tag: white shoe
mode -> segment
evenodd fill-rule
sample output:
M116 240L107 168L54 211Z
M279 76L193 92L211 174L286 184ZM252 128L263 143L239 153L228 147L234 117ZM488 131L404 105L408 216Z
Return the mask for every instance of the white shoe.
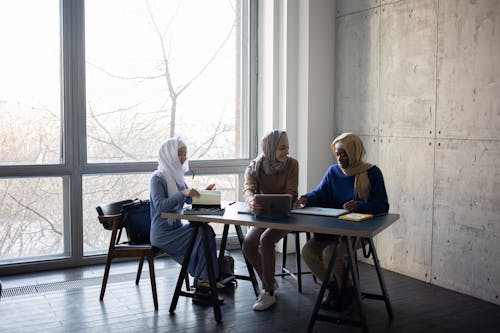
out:
M256 311L262 311L267 309L271 306L276 302L276 296L272 295L271 295L266 291L262 291L258 297L257 302L253 305L253 309Z

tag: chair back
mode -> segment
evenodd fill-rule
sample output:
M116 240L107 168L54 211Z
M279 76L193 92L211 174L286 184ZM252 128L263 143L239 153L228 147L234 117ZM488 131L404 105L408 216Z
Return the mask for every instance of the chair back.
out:
M96 207L96 210L99 216L110 215L114 215L122 213L122 209L123 205L128 204L133 202L133 200L129 199L125 200L104 204ZM102 222L103 227L107 230L112 230L112 223L108 223L104 222L103 224ZM123 225L120 225L119 228L123 228Z

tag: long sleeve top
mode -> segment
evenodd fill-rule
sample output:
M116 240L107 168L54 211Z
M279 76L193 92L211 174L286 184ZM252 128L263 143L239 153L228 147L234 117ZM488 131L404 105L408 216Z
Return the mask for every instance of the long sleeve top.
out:
M288 157L286 168L282 172L272 175L267 175L263 172L259 172L257 176L255 177L250 174L250 166L246 168L243 196L247 202L251 200L255 194L292 194L292 201L296 200L298 196L298 175L299 169L298 162L295 158Z
M177 189L180 190L170 197L168 195L168 190L166 182L160 171L155 171L150 179L150 196L151 230L151 236L155 238L167 231L176 229L181 226L181 220L169 220L161 217L161 213L164 212L173 211L182 208L185 202L185 198L180 191L188 187L185 183L183 187Z
M370 183L370 196L368 201L362 201L355 195L354 184L355 176L346 176L337 164L333 164L326 172L316 189L304 195L307 199L307 206L314 206L336 208L342 208L343 204L351 200L355 200L358 206L357 212L361 213L376 214L380 214L387 213L389 209L389 205L383 176L381 171L376 165L367 170L368 176Z

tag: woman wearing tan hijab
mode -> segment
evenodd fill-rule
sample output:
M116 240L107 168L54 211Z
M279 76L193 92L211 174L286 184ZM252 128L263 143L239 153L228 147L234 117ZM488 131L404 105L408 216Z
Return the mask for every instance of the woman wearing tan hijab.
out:
M331 147L338 163L330 166L316 189L300 197L297 202L297 206L313 206L335 208L343 208L353 212L373 214L382 214L388 212L389 206L383 176L379 168L362 160L366 152L362 141L357 135L350 133L343 133L332 142ZM326 272L328 263L333 253L335 243L332 241L338 236L320 234L316 234L304 246L302 255L307 265L318 278L323 279ZM343 279L345 271L345 246L341 245L337 256L332 275L328 287L330 294L323 306L328 307L334 306L335 298L343 284ZM352 281L346 281L347 287L352 287ZM348 295L352 293L352 288L348 288Z
M298 161L288 156L289 148L289 141L285 131L275 130L264 136L261 142L262 153L247 167L245 174L245 185L243 195L253 212L257 213L262 208L255 204L254 194L292 194L292 202L296 200L298 195ZM251 227L245 237L242 248L244 255L256 270L263 284L263 291L252 308L257 311L264 311L276 302L276 297L274 293L278 286L274 278L275 272L275 244L289 232L283 230Z

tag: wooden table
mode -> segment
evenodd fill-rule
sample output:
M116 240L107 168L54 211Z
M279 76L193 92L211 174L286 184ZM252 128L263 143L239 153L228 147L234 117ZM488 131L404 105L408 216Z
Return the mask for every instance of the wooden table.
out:
M187 273L187 267L197 233L201 227L206 255L210 253L208 242L207 223L224 223L222 244L225 248L228 227L233 224L237 230L240 246L244 237L241 232L241 225L295 231L301 231L337 235L342 242L336 240L337 246L328 265L308 326L308 332L312 332L316 320L330 321L339 324L361 326L364 332L368 332L368 327L362 297L376 299L384 301L390 319L392 320L393 314L391 305L383 277L373 240L375 236L399 219L399 214L388 214L380 216L361 222L347 221L332 217L310 215L294 214L285 219L273 220L258 218L250 214L240 213L248 210L247 205L240 201L226 207L224 215L184 215L184 210L173 212L167 212L160 214L164 218L184 219L190 221L194 229L182 266L169 312L174 313L179 296L193 297L190 293L182 292L181 289L184 278ZM352 278L356 299L360 311L360 321L354 321L341 316L321 314L319 310L333 266L338 248L342 243L347 245L349 272ZM366 240L376 270L381 289L381 295L362 293L360 289L356 252L357 245L360 240ZM210 255L207 255L207 262L210 285L210 292L208 300L214 309L215 318L218 323L222 320L213 270ZM257 296L259 290L252 267L247 262L250 278ZM224 248L220 252L219 261Z

